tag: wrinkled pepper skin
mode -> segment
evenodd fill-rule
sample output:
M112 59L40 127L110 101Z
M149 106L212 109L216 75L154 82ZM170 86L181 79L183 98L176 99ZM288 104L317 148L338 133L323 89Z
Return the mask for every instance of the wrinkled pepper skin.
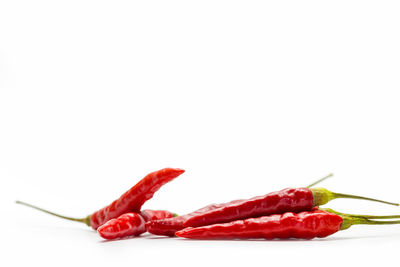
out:
M146 228L149 233L156 235L160 235L165 236L174 237L176 232L184 228L183 225L184 220L186 215L182 215L184 216L179 216L177 217L160 220L153 220L146 223Z
M134 186L120 197L109 205L93 213L90 217L90 226L96 230L100 226L111 219L117 218L123 214L130 212L139 212L142 206L148 199L152 198L153 194L162 186L175 178L184 172L182 169L166 168L147 175Z
M282 214L277 214L256 218L252 218L244 220L237 220L229 223L209 225L195 228L191 227L176 232L176 236L194 239L253 239L257 238L272 239L287 239L292 238L305 239L322 238L333 234L340 230L343 219L338 215L319 210L315 210L296 213L289 212Z
M146 231L145 223L150 220L154 220L167 218L171 218L174 214L168 211L162 210L144 210L139 213L126 213L116 218L110 220L101 226L97 230L99 235L105 239L113 239L126 237L133 236L138 236Z
M175 214L169 211L165 210L142 210L141 212L140 210L140 215L144 218L146 222L153 220L159 220L163 219L170 218L174 217Z
M223 204L218 204L219 207L193 215L186 219L183 224L184 228L189 227L195 227L209 225L219 223L223 223L250 218L252 218L274 214L281 214L285 212L291 212L310 211L314 206L313 192L307 188L288 188L278 191L269 193L265 195L243 200L237 200Z
M105 239L113 239L125 237L130 236L138 236L146 231L145 222L144 218L140 214L136 213L126 213L116 218L112 219L107 222L101 226L97 230L99 235Z
M184 229L183 223L192 216L215 209L220 207L225 204L212 204L207 206L188 214L166 219L156 220L152 220L146 223L146 227L148 232L155 235L160 235L174 237L176 232L180 230Z

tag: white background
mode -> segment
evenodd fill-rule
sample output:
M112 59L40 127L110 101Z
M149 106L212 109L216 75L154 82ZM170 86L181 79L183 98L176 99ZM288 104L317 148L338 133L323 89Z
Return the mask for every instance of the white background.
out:
M333 171L336 175L322 185L331 190L399 201L400 130L399 126L400 52L400 5L397 1L77 1L12 1L0 0L0 175L1 249L0 266L82 266L146 266L150 265L201 266L208 264L231 266L269 265L274 266L312 265L337 266L341 264L373 265L397 261L400 236L400 226L356 226L327 238L309 241L194 241L146 236L106 243L85 225L61 220L15 204L14 200L19 199L71 216L85 216L111 202L149 172L166 167L184 168L187 172L162 188L143 208L166 209L183 214L211 203L251 197L287 187L304 186ZM336 200L326 206L345 212L380 214L400 214L400 208L352 200Z

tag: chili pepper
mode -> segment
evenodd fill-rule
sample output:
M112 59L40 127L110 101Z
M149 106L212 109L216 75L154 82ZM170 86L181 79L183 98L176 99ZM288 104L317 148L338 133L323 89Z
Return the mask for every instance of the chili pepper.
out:
M97 230L100 236L106 239L113 239L131 236L138 236L146 231L145 222L151 220L170 218L174 216L174 214L168 211L162 210L143 210L139 213L126 213L116 218L110 220L98 228Z
M321 210L315 209L311 211L305 211L298 213L287 212L283 214L276 214L257 218L253 218L242 220L238 220L228 223L216 224L194 228L189 227L177 232L176 236L194 239L253 239L251 238L279 239L298 238L303 239L322 238L333 234L340 230L344 230L355 224L399 224L400 221L374 221L364 217L358 217L346 214L339 215ZM395 216L382 216L388 218L399 218ZM381 216L372 216L375 217L383 217Z
M243 200L236 200L225 204L218 208L192 216L183 222L183 227L196 227L219 223L223 223L232 221L269 215L274 214L281 214L287 212L293 212L310 211L313 207L323 205L332 200L338 198L350 198L374 201L398 206L400 204L365 197L332 192L324 188L289 188L279 191L270 193L265 195Z
M153 194L163 185L172 180L184 172L182 169L166 168L151 173L146 176L119 198L107 206L84 218L74 218L61 215L54 213L20 201L16 201L16 203L31 207L36 209L61 218L84 223L96 230L100 226L111 219L119 217L119 216L128 212L139 212L142 206L148 199L152 198Z
M161 220L156 220L150 221L146 223L147 231L152 234L158 235L171 236L175 236L175 233L180 230L185 228L184 223L191 218L198 216L202 216L202 215L217 209L225 207L227 205L225 202L221 204L212 204L207 206L188 214L172 218L165 219ZM308 187L315 185L325 180L334 174L330 174L314 182L310 185ZM231 205L240 203L243 200L236 200L229 203Z

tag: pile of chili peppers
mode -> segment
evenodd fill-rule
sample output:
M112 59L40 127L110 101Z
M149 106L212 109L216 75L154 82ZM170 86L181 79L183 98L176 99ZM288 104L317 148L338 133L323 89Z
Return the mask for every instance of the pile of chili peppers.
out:
M217 204L212 204L187 214L179 216L169 211L163 210L141 210L142 205L148 200L165 184L182 174L185 170L173 168L166 168L148 174L134 186L109 205L83 218L73 218L54 213L21 201L16 202L61 218L84 223L96 230L103 239L114 239L138 236L146 232L156 235L197 239L288 239L292 238L307 239L326 237L357 224L369 224L373 225L390 224L400 224L400 220L389 220L399 218L400 215L394 215L380 216L347 214L328 209L319 207L336 198L348 198L368 200L399 206L399 204L371 198L353 195L332 192L324 188L313 188L314 185L331 176L327 176L307 187L297 188L289 188L248 199L235 200L227 203Z

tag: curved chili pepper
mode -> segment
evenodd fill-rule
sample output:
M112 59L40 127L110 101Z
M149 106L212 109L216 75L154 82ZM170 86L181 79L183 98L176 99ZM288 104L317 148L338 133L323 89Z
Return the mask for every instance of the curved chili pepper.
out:
M322 238L333 234L340 230L348 229L351 225L360 224L399 224L400 221L375 221L360 217L356 217L349 215L339 215L321 210L316 209L297 213L288 212L283 214L277 214L256 218L252 218L244 220L238 220L228 223L216 224L194 228L189 227L177 232L176 235L180 237L195 239L250 239L254 238L277 239L297 238L302 239Z
M183 224L184 227L196 227L219 223L223 223L238 220L288 212L310 211L313 207L325 204L331 200L338 198L351 198L369 200L398 206L398 204L370 198L352 195L337 193L332 192L324 188L288 188L280 191L273 192L265 195L243 200L237 200L227 203L219 208L211 210L192 216L186 220Z
M166 168L149 174L140 181L133 187L112 203L104 208L94 213L90 217L90 225L95 229L109 220L117 217L127 212L139 212L141 207L148 199L152 198L153 194L163 185L172 180L184 172L185 171L181 169Z
M185 171L181 169L170 168L166 168L151 173L146 176L119 198L107 206L84 218L74 218L61 215L48 211L26 203L17 200L16 203L25 205L58 217L70 220L84 223L96 230L100 226L111 219L116 218L123 214L130 212L139 212L141 207L148 199L152 198L153 194L162 186L175 178Z
M173 217L175 215L169 211L161 210L144 210L139 213L126 213L116 218L110 220L98 228L97 230L100 236L106 239L113 239L126 237L131 236L138 236L146 231L145 222L149 220L161 219Z

